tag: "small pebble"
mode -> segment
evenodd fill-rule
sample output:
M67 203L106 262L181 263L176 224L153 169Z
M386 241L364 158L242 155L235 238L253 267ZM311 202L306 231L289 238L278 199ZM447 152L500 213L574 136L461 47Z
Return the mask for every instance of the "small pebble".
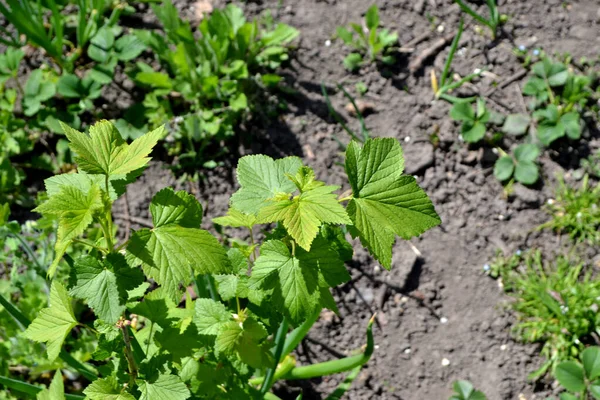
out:
M437 30L438 33L440 33L444 32L444 28L445 29L443 25L438 25L436 30Z
M504 344L500 346L500 350L505 351L507 349L507 345L505 344Z
M498 216L498 220L502 221L505 220L505 216L503 214L499 214Z
M519 45L518 49L521 51L525 51L526 50L526 46L524 45Z
M451 363L450 362L447 358L443 358L441 362L441 365L443 366L447 366Z
M376 350L378 350L380 346L379 345L375 345L374 348Z
M440 323L442 324L446 324L448 321L449 320L445 317L441 317L440 319Z
M480 68L476 68L474 71L475 74L479 74L481 73L481 69Z
M329 39L325 41L325 46L327 47L331 46L331 39L330 41Z
M519 248L515 253L517 256L521 256L522 252Z
M483 269L486 272L488 272L491 268L489 264L484 264Z
M408 348L404 350L405 355L406 354L410 354L411 352L411 350L412 349Z
M548 205L553 205L555 201L554 199L548 199L547 202Z
M412 139L411 138L410 136L406 136L404 139L405 142L408 142Z

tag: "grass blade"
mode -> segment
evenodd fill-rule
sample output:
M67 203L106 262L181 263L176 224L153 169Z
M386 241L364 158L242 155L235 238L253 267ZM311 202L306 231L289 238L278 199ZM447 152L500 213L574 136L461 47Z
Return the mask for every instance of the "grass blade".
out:
M8 388L30 396L35 398L38 392L44 389L43 388L21 381L10 378L4 376L0 376L0 384ZM65 400L82 400L86 398L81 395L65 394Z
M489 21L478 14L466 4L461 0L454 0L454 2L458 4L462 11L473 17L476 20L482 24L483 24L493 29L494 29L490 21Z
M360 142L361 141L358 137L353 131L349 129L332 105L326 89L323 83L321 83L321 87L323 95L325 99L329 112L334 118L342 127L352 138L352 139Z
M455 37L452 42L449 53L444 66L444 69L441 76L440 82L440 86L443 90L453 59L459 43L460 38L463 32L464 27L464 23L462 17L460 20L458 31Z
M363 141L363 143L370 138L369 132L367 128L366 127L364 119L360 110L357 105L354 98L351 96L341 84L337 84L338 88L343 92L345 96L351 103L357 114L357 118L358 118L361 125L361 133L363 137L362 143Z

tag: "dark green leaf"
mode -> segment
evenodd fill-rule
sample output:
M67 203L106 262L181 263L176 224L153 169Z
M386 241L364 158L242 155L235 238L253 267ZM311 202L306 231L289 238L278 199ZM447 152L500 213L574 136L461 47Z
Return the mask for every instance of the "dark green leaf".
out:
M507 116L501 131L511 135L518 136L522 135L526 133L532 118L525 114L511 114Z
M500 181L505 181L509 179L513 175L514 169L514 162L511 156L503 156L498 159L495 164L494 169L494 174L496 178Z
M569 391L577 393L582 392L585 388L584 372L582 366L576 362L570 361L567 361L559 363L555 370L555 377L563 387Z

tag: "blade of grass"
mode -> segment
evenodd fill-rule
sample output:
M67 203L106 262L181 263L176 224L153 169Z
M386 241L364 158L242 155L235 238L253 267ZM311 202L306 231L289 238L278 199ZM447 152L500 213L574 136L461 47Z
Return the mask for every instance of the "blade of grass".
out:
M355 110L361 126L361 133L363 137L362 143L370 138L369 132L366 127L364 119L361 112L356 103L355 100L346 90L341 84L337 84L338 88L342 91L345 96L350 102Z
M8 388L30 396L35 398L38 392L44 389L43 388L21 381L10 378L4 376L0 376L0 384ZM65 394L65 400L82 400L86 398L81 395Z
M442 89L445 85L453 59L459 43L461 35L462 35L464 27L464 22L462 18L460 20L458 31L451 44L450 50L444 66L440 80L440 86Z
M332 105L326 89L325 88L324 83L321 83L321 87L323 95L325 99L329 112L334 118L342 127L354 140L361 141L357 135L353 131L349 129Z
M486 19L478 14L466 4L461 0L454 0L455 4L456 2L462 10L464 12L471 16L476 20L482 24L486 25L492 29L494 29L494 27L491 22Z

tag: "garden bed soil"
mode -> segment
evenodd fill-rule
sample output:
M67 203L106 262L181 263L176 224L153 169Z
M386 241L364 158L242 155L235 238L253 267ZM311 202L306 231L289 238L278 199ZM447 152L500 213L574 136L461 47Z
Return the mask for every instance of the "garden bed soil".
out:
M496 155L487 147L469 146L459 140L458 128L448 116L449 104L433 100L429 79L431 67L439 74L450 46L429 60L413 76L406 65L439 38L457 30L460 12L451 0L415 0L377 1L383 26L398 31L401 45L429 32L429 36L391 70L379 70L372 65L353 75L343 70L342 59L349 52L339 41L330 41L337 26L359 21L370 4L361 0L320 0L274 1L247 2L244 6L251 17L270 9L276 21L286 22L302 31L296 55L284 76L296 93L287 97L289 110L267 128L247 123L245 136L253 138L240 144L240 154L263 153L276 157L299 155L328 184L344 184L345 179L340 148L334 137L348 143L348 137L330 116L320 88L321 81L329 89L334 106L356 131L359 123L343 109L347 102L341 93L334 94L336 83L342 83L354 94L353 85L362 80L370 89L363 99L374 106L365 121L374 136L394 137L402 141L406 159L406 173L413 174L432 199L444 223L409 243L400 241L395 245L392 271L384 271L357 242L351 268L352 281L333 291L341 314L325 311L296 355L301 363L321 361L347 354L365 344L367 320L376 312L375 353L345 396L350 399L447 399L454 379L468 379L491 399L542 399L552 392L551 379L532 384L525 377L544 362L537 354L539 346L515 343L509 331L514 318L505 308L508 300L497 283L481 271L499 248L509 254L517 250L540 247L551 253L561 249L561 239L553 233L534 229L548 218L541 206L553 195L554 176L578 165L578 159L598 147L598 140L590 132L579 148L569 148L567 156L549 150L542 158L543 182L531 189L517 184L508 198L492 171ZM493 82L503 82L523 69L512 49L520 46L595 58L600 39L600 6L594 1L564 3L558 0L501 1L500 11L510 16L501 36L495 43L478 33L469 18L453 67L462 77L477 68L486 68L489 73L478 81L461 89L461 94L490 93ZM205 207L204 228L213 229L209 219L226 213L228 198L236 189L230 168L237 161L231 160L218 168L204 172L205 178L190 186ZM162 163L153 163L141 180L128 189L128 208L122 200L116 212L148 219L148 205L153 194L166 185L182 186ZM291 382L277 387L282 399L293 399L303 388L307 400L325 398L344 377L339 375L301 383ZM526 78L521 78L488 96L487 104L501 113L526 111L520 90ZM191 2L175 1L184 14L195 19L196 7L205 6L207 1ZM434 147L431 142L432 133L439 139ZM224 2L215 2L212 7L224 6Z

